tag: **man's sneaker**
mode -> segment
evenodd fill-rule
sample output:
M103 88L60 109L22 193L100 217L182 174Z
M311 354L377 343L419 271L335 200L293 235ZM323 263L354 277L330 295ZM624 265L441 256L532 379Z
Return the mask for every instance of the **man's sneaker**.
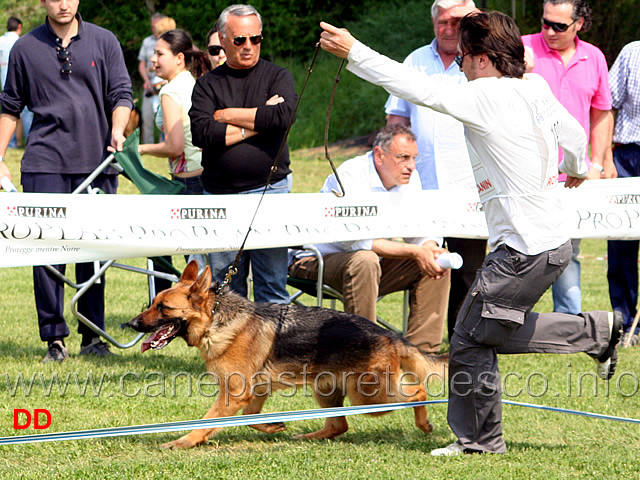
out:
M114 353L110 351L108 345L104 342L101 341L99 337L95 337L91 343L85 346L81 347L79 354L82 355L93 355L99 357L104 357L108 356L115 355Z
M613 313L609 312L609 325L611 329L610 341L607 349L600 357L596 358L598 375L604 380L609 380L614 375L616 367L618 355L617 349L622 335L623 320L623 316L621 312L615 311Z
M639 341L638 334L632 334L629 332L625 332L622 339L621 344L622 347L630 347L638 345Z
M61 340L56 340L49 344L47 353L43 359L41 363L47 363L53 361L61 362L68 358L69 358L67 350L65 346Z
M456 442L445 447L432 450L431 452L431 456L454 456L464 454L466 449L460 443Z

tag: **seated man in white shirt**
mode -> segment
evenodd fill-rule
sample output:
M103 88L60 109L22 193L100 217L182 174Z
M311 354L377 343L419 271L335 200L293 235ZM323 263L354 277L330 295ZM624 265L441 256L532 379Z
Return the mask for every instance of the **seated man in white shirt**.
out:
M447 251L441 247L442 238L406 238L404 242L386 239L373 239L350 242L317 245L324 258L324 282L343 293L345 310L376 322L376 304L378 296L397 291L410 289L410 312L406 338L426 353L438 353L442 339L450 286L450 276L436 261L437 257ZM415 135L408 127L396 124L387 126L378 133L372 151L346 161L338 168L339 176L349 193L421 191L421 183L416 168L418 149ZM290 275L299 278L317 280L318 262L313 256L298 256L289 268ZM327 179L321 191L328 192L338 187L333 173Z

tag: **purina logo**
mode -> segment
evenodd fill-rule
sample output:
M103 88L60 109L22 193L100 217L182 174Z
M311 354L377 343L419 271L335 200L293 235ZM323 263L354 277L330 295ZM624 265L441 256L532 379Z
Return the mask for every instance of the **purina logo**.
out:
M325 216L332 217L370 217L378 215L378 209L377 205L373 205L369 206L351 206L333 207L325 208Z
M640 194L621 194L619 195L613 195L609 197L609 202L613 204L640 204Z
M171 219L192 220L212 220L227 219L227 215L226 208L178 208L174 209L171 209Z
M15 210L17 216L21 217L36 218L67 218L66 211L66 207L45 207L23 206L18 206Z
M467 206L467 212L482 212L483 210L483 204L480 202L469 202Z

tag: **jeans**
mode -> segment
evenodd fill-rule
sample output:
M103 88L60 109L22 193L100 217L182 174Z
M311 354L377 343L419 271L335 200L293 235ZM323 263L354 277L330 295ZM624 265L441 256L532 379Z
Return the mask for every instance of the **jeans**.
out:
M177 181L185 185L185 189L181 194L188 195L200 195L204 194L204 189L201 175L196 176L192 177L179 177L172 175L172 180Z
M289 294L286 288L288 272L288 248L277 248L248 250L244 251L238 264L238 273L232 277L232 281L229 285L232 290L241 295L248 297L248 287L247 283L250 265L252 271L253 279L254 301L287 304L290 300ZM237 255L237 251L209 253L209 261L214 281L222 283L229 268ZM284 194L290 192L292 184L291 174L285 178L270 185L267 189L267 194ZM248 191L239 192L239 194L262 194L264 187L259 187Z
M33 114L29 109L25 107L22 112L21 114L21 118L23 125L23 130L25 139L26 139L31 129L32 124L34 115Z
M566 313L575 315L581 312L581 291L580 280L581 266L578 257L580 250L580 239L572 239L572 256L571 260L564 271L552 286L552 293L554 305L554 312L561 313Z

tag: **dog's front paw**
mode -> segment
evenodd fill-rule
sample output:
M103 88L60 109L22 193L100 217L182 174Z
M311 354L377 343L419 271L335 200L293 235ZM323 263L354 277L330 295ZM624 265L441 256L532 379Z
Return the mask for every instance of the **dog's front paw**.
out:
M263 425L265 426L264 432L267 433L271 434L281 432L287 429L285 423L281 422L276 422L278 423L272 423Z
M417 425L419 429L423 431L424 433L429 434L433 432L433 425L429 422L427 421L426 423L421 425Z
M178 439L161 445L161 449L168 449L172 450L181 449L187 449L196 446L196 443L185 437L182 437Z

